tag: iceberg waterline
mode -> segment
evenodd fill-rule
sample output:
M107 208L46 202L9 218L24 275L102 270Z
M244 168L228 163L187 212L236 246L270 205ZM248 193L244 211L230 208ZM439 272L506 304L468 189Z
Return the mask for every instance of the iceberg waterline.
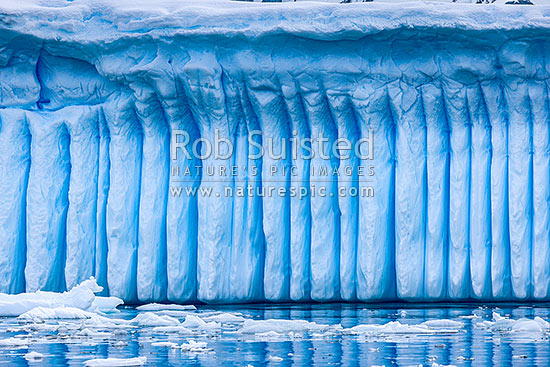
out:
M61 2L58 9L27 0L16 12L9 4L1 6L0 43L0 251L0 292L64 291L93 275L109 294L130 302L178 302L321 301L549 299L550 273L549 45L548 8L524 9L500 7L490 11L469 5L406 5L397 10L394 4L341 7L336 4L284 4L277 8L261 4L223 3L209 16L199 4L171 4L154 11L137 2L135 6ZM281 142L296 132L299 138L327 137L330 143L341 137L353 142L374 133L373 160L337 159L331 150L328 159L250 159L248 136L252 130ZM229 160L186 158L170 159L170 140L175 131L185 131L192 139L212 139L219 132L236 147ZM324 186L328 196L224 196L227 187L275 188ZM310 175L312 166L327 169L353 167L352 177ZM201 188L212 187L211 195L170 195L172 187ZM373 188L374 196L337 195L341 190L366 186ZM183 180L170 172L173 166L192 172ZM373 166L373 177L358 175L361 166ZM235 175L220 175L234 166L245 167ZM214 167L214 176L204 177L205 167ZM260 167L258 174L250 174L252 167ZM293 166L295 175L282 168Z

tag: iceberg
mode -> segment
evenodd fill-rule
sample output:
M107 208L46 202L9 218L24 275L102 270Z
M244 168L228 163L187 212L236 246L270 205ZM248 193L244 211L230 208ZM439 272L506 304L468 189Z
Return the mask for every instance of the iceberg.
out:
M133 322L169 327L217 329L222 321L243 322L240 317L212 316L210 323L191 315L181 324L169 316L190 308L163 304L332 301L550 300L550 45L550 8L543 6L474 5L428 2L343 4L319 2L268 4L219 0L195 1L122 1L8 0L0 4L0 294L0 314L18 316L37 307L80 309L73 314L114 311L118 304L148 304L141 309L165 314L146 314ZM267 332L283 330L246 323Z

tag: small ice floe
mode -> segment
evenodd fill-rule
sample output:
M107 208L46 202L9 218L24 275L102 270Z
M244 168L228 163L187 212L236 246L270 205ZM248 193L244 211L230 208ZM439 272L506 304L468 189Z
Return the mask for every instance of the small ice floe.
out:
M95 317L99 315L77 308L73 307L63 306L52 308L43 307L39 306L32 309L18 316L18 320L27 322L42 323L46 320L61 319L90 319Z
M135 358L124 359L118 358L96 359L88 360L83 364L87 367L122 367L141 366L145 366L147 359L146 357L137 357Z
M183 318L189 314L193 312L194 311L186 311L166 310L162 310L160 311L153 311L155 314L160 315L164 315L172 317L181 318Z
M10 347L11 348L15 349L19 349L28 347L29 342L27 340L20 338L15 337L11 337L11 338L4 339L0 339L0 348Z
M24 358L28 361L41 361L44 357L44 355L40 353L34 351L28 352L30 353L25 354Z
M208 347L206 342L197 342L193 340L190 340L186 343L182 343L179 347L183 352L196 353L203 353L212 351L212 349Z
M283 358L276 356L268 355L268 358L267 356L268 361L273 362L282 362L283 360Z
M431 329L460 329L464 327L464 324L461 322L445 319L437 319L435 320L429 320L424 322L420 324L426 326Z
M135 318L130 321L130 324L138 326L179 326L180 322L176 319L172 317L163 315L158 315L154 313L150 312L146 312L144 313L138 314Z
M254 336L256 340L265 342L285 340L289 337L285 334L280 333L273 331L267 331L269 332L257 333Z
M150 344L154 347L165 348L177 348L178 346L178 344L173 342L154 342Z
M106 313L119 312L117 308L118 306L124 304L123 300L117 297L106 297L96 296L89 311Z
M87 328L85 328L73 334L77 337L83 337L88 338L101 339L105 340L110 338L114 335L108 332L102 332L91 330Z
M153 332L158 333L168 334L172 333L185 334L193 334L193 331L187 328L180 325L178 326L162 326L154 327L152 330Z
M400 335L420 335L441 334L458 333L460 329L464 326L462 323L450 320L431 320L420 324L414 325L403 324L398 321L394 321L379 325L373 324L363 324L344 330L345 333L369 336Z
M139 306L136 309L140 311L162 311L166 310L177 311L183 311L196 310L196 307L193 305L185 305L169 304L149 303L151 304L147 304Z
M472 315L462 315L458 316L459 318L464 319L478 319L482 317L479 316L474 314Z
M216 314L208 316L203 318L203 320L208 321L212 321L222 323L240 323L246 321L244 317L229 313L219 313L221 314Z
M539 339L550 331L550 323L538 316L533 319L522 318L517 320L502 316L497 312L493 312L492 316L492 321L486 320L479 322L475 325L476 327L489 330L493 332L505 333L510 336L515 337L531 339Z
M341 329L341 325L330 325L318 324L314 322L309 322L305 320L287 320L279 319L257 320L252 320L248 319L244 321L243 327L238 331L247 334L251 334L266 333L271 331L283 334L287 334L290 332L313 332L311 331L322 332L332 329L339 330Z
M180 325L186 328L193 329L198 329L204 331L208 331L212 332L221 330L221 324L213 321L207 322L195 315L186 315L185 321Z

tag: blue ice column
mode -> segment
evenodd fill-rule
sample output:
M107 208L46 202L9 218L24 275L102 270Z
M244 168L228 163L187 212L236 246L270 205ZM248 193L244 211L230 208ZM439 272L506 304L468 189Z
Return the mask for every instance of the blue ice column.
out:
M340 279L340 297L344 300L350 301L356 299L356 283L358 227L358 208L359 204L358 189L358 158L354 151L340 149L338 190L343 190L345 195L338 195L339 209L341 213L340 220L340 267L339 271ZM336 92L328 92L327 97L338 131L338 139L342 139L340 146L346 146L349 141L353 146L357 143L359 136L359 131L350 96L340 94Z
M290 184L297 189L298 195L290 198L290 226L291 230L290 247L290 260L291 264L290 271L290 298L294 301L302 301L310 299L311 287L311 259L310 255L311 247L311 214L310 195L300 196L303 192L309 193L310 160L303 157L309 155L306 148L302 147L302 142L310 138L310 131L304 111L303 101L296 88L292 88L293 81L286 81L287 87L283 89L288 110L291 127L291 137L295 139L292 143L292 152L296 152L296 159L293 158L292 164L296 167L295 175L290 175Z
M69 136L64 120L65 112L73 113L62 109L54 112L43 111L27 112L27 119L31 136L31 163L27 191L27 210L26 215L27 227L27 251L25 271L26 291L33 292L38 290L61 291L65 289L65 282L64 269L66 242L66 225L68 202L68 195L70 168L69 153Z
M110 176L110 182L107 206L106 221L108 244L107 271L110 295L119 297L128 302L137 301L137 286L136 282L140 185L141 179L142 131L134 110L134 105L128 95L122 94L114 97L104 105L104 111L110 134L109 158L111 163Z
M232 142L234 126L230 126L226 109L221 78L222 71L212 54L195 53L183 68L185 88L185 92L202 138L212 144L204 144L201 149L202 161L202 177L200 187L206 189L212 188L211 194L207 195L198 194L198 246L197 259L198 299L209 302L221 302L230 299L229 277L232 239L232 222L233 198L225 193L226 187L232 187L233 180L230 174L230 169L232 153L228 155L228 143L219 143L219 156L216 157L216 141L228 140Z
M360 160L358 164L364 167L373 166L375 171L374 177L369 176L367 168L358 178L359 193L362 187L373 187L375 193L374 197L363 197L359 194L358 213L357 278L357 299L364 301L380 300L392 296L395 290L394 253L395 249L394 232L394 187L395 183L394 160L394 139L393 122L390 112L386 88L365 83L356 90L352 99L358 122L360 133L360 138L368 138L372 130L374 141L374 160Z
M431 83L423 86L421 91L426 122L426 135L427 194L426 243L425 251L424 278L424 296L429 299L440 299L446 297L447 287L448 228L449 160L448 152L449 148L449 133L442 90L439 86Z
M141 167L141 182L139 208L139 224L137 266L137 297L142 302L152 302L166 299L167 280L166 267L167 262L166 247L166 215L169 173L169 131L162 106L151 89L145 86L134 86L135 104L137 116L141 124L143 135L143 141Z
M170 152L170 184L167 205L166 233L167 237L167 299L173 302L186 302L196 299L197 280L196 276L197 258L197 231L198 225L197 202L196 196L184 194L185 189L192 189L198 187L200 180L200 173L194 166L200 166L200 161L191 155L191 147L187 146L187 155L179 148ZM198 131L188 106L185 101L174 99L165 99L163 103L166 117L170 127L170 144L176 144L175 139L182 141L181 133L186 132L191 140L199 138ZM181 195L171 191L182 189ZM187 170L188 174L184 175Z
M288 190L289 176L289 170L284 168L287 164L284 159L278 157L284 149L289 150L288 137L290 133L287 111L282 97L275 92L257 89L250 85L249 92L250 100L262 131L262 146L264 150L261 173L262 185L265 194L262 198L263 218L263 225L266 246L264 274L264 295L267 300L274 301L289 300L290 290L290 205L288 195L280 196L276 192L281 188ZM275 194L271 195L266 194L271 186ZM254 148L254 154L258 154L258 149ZM283 148L283 144L288 146Z
M403 82L395 82L388 86L390 102L396 125L396 153L397 157L395 189L395 233L396 237L395 250L396 257L397 295L404 299L418 299L424 296L424 267L427 182L426 173L426 125L421 96L415 88Z
M531 102L533 138L533 235L532 264L533 297L539 299L547 299L550 295L550 181L550 157L549 153L550 147L550 134L548 124L550 120L550 111L547 82L539 80L533 80L529 85L529 93Z
M173 302L187 302L196 298L197 282L197 240L198 220L197 197L183 193L179 195L170 193L168 197L167 210L167 271L168 283L167 298ZM182 190L197 188L200 183L200 171L197 171L196 166L200 167L200 160L191 154L191 146L186 146L187 155L179 149L175 152L171 152L170 171L170 186L174 189L182 188ZM186 102L176 99L164 99L166 117L170 124L171 144L174 144L174 139L181 140L180 132L187 132L191 141L200 138L199 133L188 106ZM188 175L183 174L188 170Z
M446 80L443 84L444 88L445 102L450 129L450 144L451 158L450 162L449 225L448 292L448 296L453 299L464 299L470 296L469 244L470 190L470 128L465 89L463 85L452 80Z
M326 301L340 299L340 278L339 274L340 252L340 211L338 205L338 176L332 172L339 167L332 151L332 145L337 137L337 131L331 115L326 96L308 82L307 87L315 89L304 92L304 110L309 122L311 131L313 156L310 163L311 213L311 299L318 301ZM319 142L321 138L327 139L324 143Z
M523 82L513 82L512 86L505 86L505 95L509 113L509 139L508 143L509 149L509 214L510 236L510 250L512 289L514 297L524 299L531 295L531 263L532 245L531 241L532 233L532 157L530 153L531 147L531 115L527 84Z
M490 181L490 162L491 148L490 127L485 100L478 82L467 88L467 96L469 116L471 123L471 162L470 207L470 232L469 236L470 252L471 298L486 299L491 296L491 279L490 274L491 244Z
M63 109L70 138L70 176L68 197L69 205L67 215L67 220L65 276L67 289L72 288L95 274L96 229L97 213L98 169L99 147L98 108L86 106L72 106Z
M95 277L99 285L103 287L102 295L109 294L107 272L108 244L106 222L106 216L108 196L110 180L109 181L110 162L109 155L110 135L102 107L98 112L98 125L99 141L98 164L97 191L97 203L96 224Z
M25 280L24 276L26 241L25 236L26 196L30 162L30 135L28 129L25 112L20 109L7 108L0 110L0 196L2 200L0 212L0 293L19 293L25 291Z
M510 258L508 208L508 126L507 111L500 81L492 81L482 82L482 89L491 126L491 145L492 149L491 172L491 235L492 239L491 256L491 280L492 296L496 299L507 299L511 295L510 272Z
M258 137L248 136L250 131L258 130L257 121L253 115L251 106L243 84L238 82L224 80L224 88L229 117L232 121L230 125L237 126L233 140L234 148L234 160L231 165L238 168L236 174L232 174L234 182L233 209L232 238L230 265L230 298L237 302L261 300L263 295L263 250L264 246L261 215L261 198L255 194L260 185L261 159L255 159L250 156L249 138L255 139L258 144L262 142ZM252 197L248 193L249 187L254 191Z

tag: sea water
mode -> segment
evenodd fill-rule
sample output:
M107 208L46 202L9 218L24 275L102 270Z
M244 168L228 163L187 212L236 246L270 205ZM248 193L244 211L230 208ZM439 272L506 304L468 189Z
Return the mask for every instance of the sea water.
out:
M185 332L172 332L169 326L154 326L160 322L129 328L104 330L83 327L85 322L81 320L47 320L35 323L24 323L20 319L9 317L0 319L0 344L9 338L25 337L27 346L0 346L0 364L7 366L43 365L52 366L80 366L93 359L146 357L145 366L160 366L272 366L434 366L445 365L468 366L546 366L550 364L549 329L533 327L535 318L550 319L549 304L399 304L256 304L224 306L203 305L188 311L155 310L154 314L163 315L183 321L191 314L221 327L196 329L188 322L183 323L192 326ZM290 323L282 327L273 321L263 324L254 324L250 332L243 332L243 324L247 320L305 320L311 323L301 331ZM119 313L108 317L115 319L133 320L139 315L152 314L132 307L121 307ZM358 325L386 325L396 321L408 328L382 328L368 332L351 333L347 331ZM448 320L435 326L436 333L425 333L412 327L431 320ZM188 345L191 341L202 344L195 350L185 350L181 345ZM39 353L40 359L27 360L31 351ZM324 330L310 325L329 325Z

